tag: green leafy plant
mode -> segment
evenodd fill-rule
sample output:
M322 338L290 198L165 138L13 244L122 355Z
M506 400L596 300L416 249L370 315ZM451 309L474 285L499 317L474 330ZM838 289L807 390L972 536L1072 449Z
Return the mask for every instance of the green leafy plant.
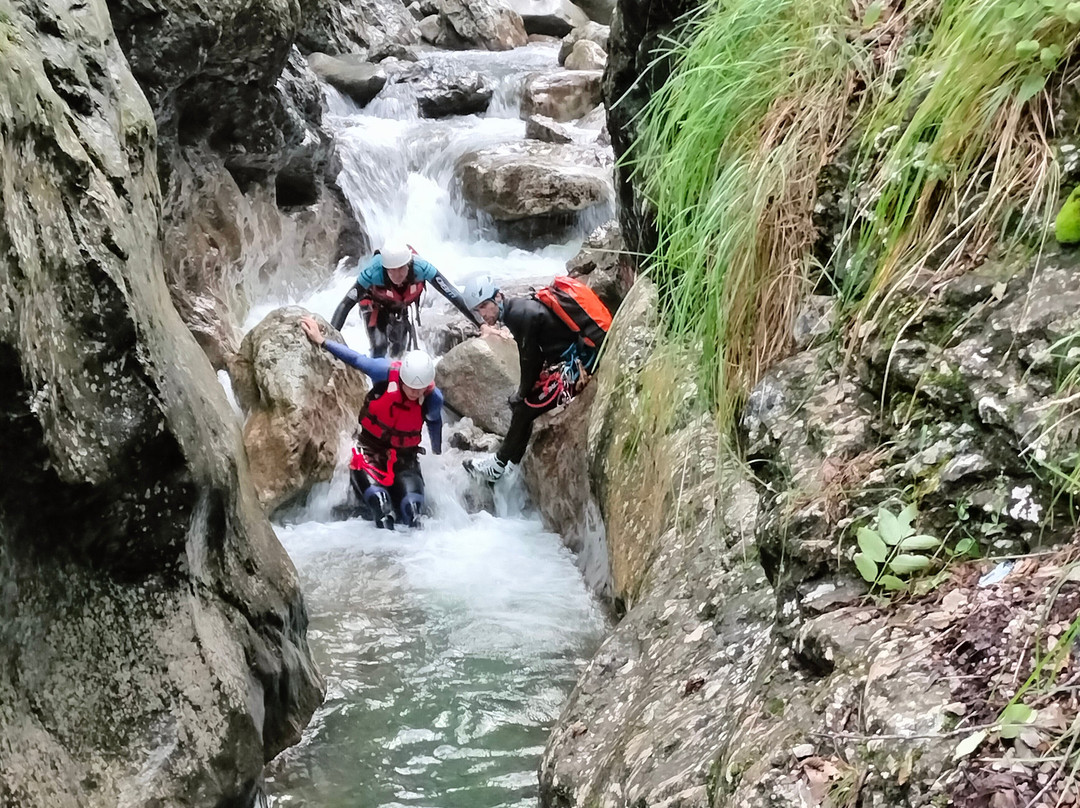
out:
M855 554L853 560L861 576L871 584L872 591L879 588L888 592L902 592L908 590L909 582L905 579L916 573L930 568L933 558L926 552L940 550L942 541L934 536L916 533L912 524L917 514L916 504L911 503L896 514L883 507L879 509L874 527L863 526L857 530L856 537L860 551Z

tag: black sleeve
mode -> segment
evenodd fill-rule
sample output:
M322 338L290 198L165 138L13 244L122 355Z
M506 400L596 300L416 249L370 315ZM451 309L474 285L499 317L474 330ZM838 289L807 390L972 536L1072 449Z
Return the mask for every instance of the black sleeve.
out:
M519 395L523 398L528 395L539 378L544 365L542 352L539 343L535 317L525 317L524 327L518 340L520 374Z
M362 288L356 283L349 291L337 307L331 319L331 325L339 332L344 324L349 313L356 304L360 296Z
M440 272L436 271L435 275L430 281L441 294L473 323L478 326L483 324L482 319L467 307L461 294Z

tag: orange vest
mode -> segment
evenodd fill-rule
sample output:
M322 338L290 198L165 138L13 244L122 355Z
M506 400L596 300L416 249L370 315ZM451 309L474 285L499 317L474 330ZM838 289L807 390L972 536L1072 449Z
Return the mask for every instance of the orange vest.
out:
M412 401L405 396L400 383L400 360L391 364L387 382L376 385L368 395L360 415L360 426L369 437L390 448L416 448L420 445L423 422L422 402L423 396L417 401ZM433 383L424 393L434 388Z

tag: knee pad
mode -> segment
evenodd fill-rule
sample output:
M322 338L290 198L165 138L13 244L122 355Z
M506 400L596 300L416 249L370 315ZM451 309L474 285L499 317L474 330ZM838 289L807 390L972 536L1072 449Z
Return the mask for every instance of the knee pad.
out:
M419 526L419 519L423 513L423 508L425 500L423 494L419 493L410 493L405 495L402 500L400 506L400 511L403 523L408 526L413 527Z

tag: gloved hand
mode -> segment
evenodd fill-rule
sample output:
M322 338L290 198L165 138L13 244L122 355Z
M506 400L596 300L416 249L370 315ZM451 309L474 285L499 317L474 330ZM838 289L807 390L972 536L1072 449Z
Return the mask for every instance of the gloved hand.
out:
M507 401L510 406L513 407L519 404L524 400L519 391L515 390L514 392L509 395Z

